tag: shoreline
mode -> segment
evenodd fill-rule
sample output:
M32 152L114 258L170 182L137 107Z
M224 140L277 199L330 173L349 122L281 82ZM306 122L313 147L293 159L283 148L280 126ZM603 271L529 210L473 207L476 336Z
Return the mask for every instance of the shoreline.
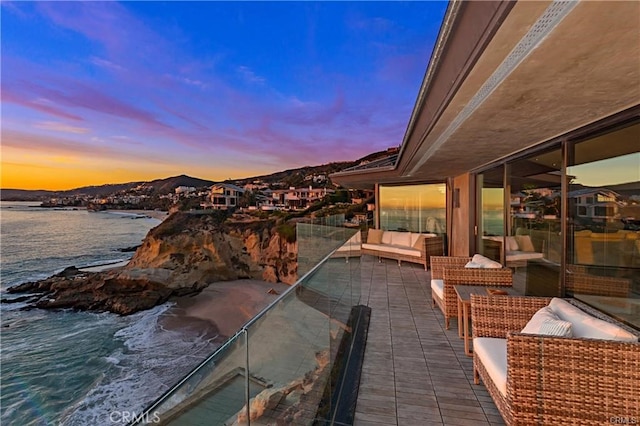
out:
M175 304L161 316L159 322L162 327L172 330L193 328L194 324L209 325L224 339L231 337L245 324L263 309L276 299L291 286L283 283L274 283L252 279L231 280L212 283L196 295L173 298L169 301ZM270 289L276 290L278 294L269 294ZM210 330L206 330L208 335Z
M169 216L169 212L165 211L153 210L147 210L133 209L129 210L125 209L107 209L102 212L124 215L139 216L146 216L150 218L159 220L162 222Z

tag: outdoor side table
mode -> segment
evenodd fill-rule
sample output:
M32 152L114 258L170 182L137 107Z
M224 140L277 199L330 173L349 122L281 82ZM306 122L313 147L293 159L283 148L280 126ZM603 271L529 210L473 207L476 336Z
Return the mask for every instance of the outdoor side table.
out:
M466 356L472 356L472 351L470 345L472 338L469 327L471 316L471 294L484 295L491 295L492 293L496 295L520 295L517 291L511 287L496 287L477 285L455 285L454 289L457 295L458 317L458 329L459 335L464 341L464 348Z

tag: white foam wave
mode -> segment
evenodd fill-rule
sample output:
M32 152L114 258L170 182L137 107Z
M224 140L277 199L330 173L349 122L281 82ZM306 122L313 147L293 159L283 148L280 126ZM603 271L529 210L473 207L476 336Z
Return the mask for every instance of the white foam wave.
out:
M111 355L103 358L109 363L114 365L118 365L120 362L120 358L117 356Z
M125 411L139 413L215 350L216 346L206 335L187 331L162 329L158 323L159 317L170 308L172 304L164 304L147 311L141 312L127 317L128 323L114 334L114 339L122 343L122 346L103 359L109 364L104 379L98 383L80 400L74 406L74 410L62 420L63 425L109 424L111 413Z

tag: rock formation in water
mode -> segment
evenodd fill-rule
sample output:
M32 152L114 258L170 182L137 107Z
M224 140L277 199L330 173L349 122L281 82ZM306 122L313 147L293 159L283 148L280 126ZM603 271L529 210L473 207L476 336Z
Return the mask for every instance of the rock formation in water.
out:
M109 311L126 315L164 303L172 296L179 296L196 293L214 282L246 278L261 279L267 281L294 284L297 274L297 244L281 236L276 220L261 220L253 218L227 218L223 212L196 213L176 212L149 232L129 263L125 267L98 273L88 273L71 268L44 280L24 284L8 289L10 293L34 292L34 299L29 305L40 308L72 308L84 310Z

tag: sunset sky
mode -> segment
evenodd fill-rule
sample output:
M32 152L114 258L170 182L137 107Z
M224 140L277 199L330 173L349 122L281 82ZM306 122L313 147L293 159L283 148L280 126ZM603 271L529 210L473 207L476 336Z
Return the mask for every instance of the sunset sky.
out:
M247 177L297 167L356 159L375 151L400 145L446 8L446 2L47 2L1 2L2 93L2 188L43 189L68 189L88 185L157 179L182 174L213 180Z

